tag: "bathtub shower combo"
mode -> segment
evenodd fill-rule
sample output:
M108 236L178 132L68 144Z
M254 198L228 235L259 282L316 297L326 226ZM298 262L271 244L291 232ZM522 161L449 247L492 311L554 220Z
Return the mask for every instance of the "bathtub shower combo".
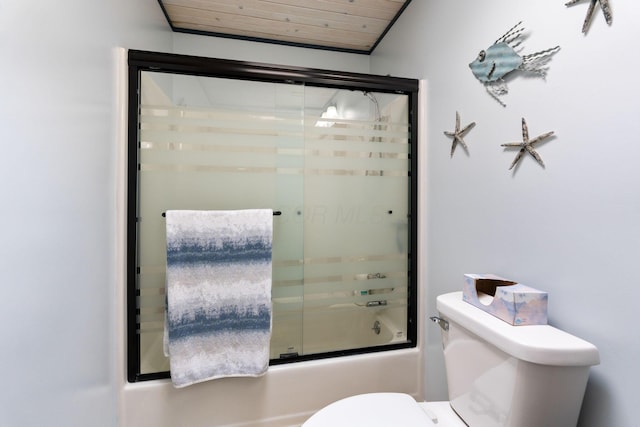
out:
M129 381L167 377L168 363L162 352L165 294L165 221L161 213L174 209L206 210L273 209L273 248L271 365L315 358L410 347L416 345L416 260L411 255L416 253L417 181L417 80L301 69L287 69L257 64L130 51L129 55L130 83L128 202Z

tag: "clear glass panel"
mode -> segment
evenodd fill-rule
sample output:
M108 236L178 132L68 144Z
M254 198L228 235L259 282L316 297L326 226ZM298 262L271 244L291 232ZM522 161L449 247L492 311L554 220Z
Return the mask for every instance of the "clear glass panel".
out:
M141 80L140 131L138 185L138 299L141 374L164 372L170 368L163 354L165 283L165 226L162 212L171 209L235 209L270 208L282 214L274 217L273 264L273 329L270 355L275 359L407 342L407 323L409 236L409 166L408 95L392 93L376 93L277 83L270 83L142 71Z
M303 86L297 85L254 82L195 76L142 72L141 80L139 202L138 255L139 265L141 374L167 371L169 366L162 349L164 316L166 249L163 212L170 209L223 210L259 208L269 208L282 212L274 217L273 268L273 336L272 357L277 358L283 353L300 351L302 344L302 325L303 243L302 200L304 175L303 124Z
M305 209L304 354L310 354L375 346L406 341L407 325L409 174L408 97L403 95L307 87L305 110L305 148L306 152L304 200ZM317 98L325 98L325 118L318 120Z

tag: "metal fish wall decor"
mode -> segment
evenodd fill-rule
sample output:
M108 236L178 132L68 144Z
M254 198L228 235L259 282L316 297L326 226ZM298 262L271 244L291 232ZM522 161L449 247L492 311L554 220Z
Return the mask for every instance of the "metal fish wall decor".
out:
M517 70L536 74L545 79L548 68L544 66L549 62L553 54L560 50L559 46L526 55L521 54L524 29L519 22L485 50L480 51L478 57L468 65L475 77L483 83L489 94L503 106L507 105L499 98L508 93L507 85L503 78L510 73Z

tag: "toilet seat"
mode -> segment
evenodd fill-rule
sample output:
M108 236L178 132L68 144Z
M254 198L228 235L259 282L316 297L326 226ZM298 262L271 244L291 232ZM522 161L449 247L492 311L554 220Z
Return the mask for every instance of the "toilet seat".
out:
M418 403L410 395L402 393L370 393L349 397L335 402L327 406L316 413L305 422L301 427L329 427L352 426L383 427L397 426L408 427L465 427L466 425L453 411L447 402L432 402Z

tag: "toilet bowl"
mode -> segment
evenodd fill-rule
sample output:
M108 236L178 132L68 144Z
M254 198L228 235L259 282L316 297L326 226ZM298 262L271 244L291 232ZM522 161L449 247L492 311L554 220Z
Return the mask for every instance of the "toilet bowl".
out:
M449 395L449 402L418 402L406 393L374 393L352 396L330 404L310 417L301 427L336 427L349 426L384 427L541 427L569 427L576 426L589 373L590 367L599 363L599 354L595 345L548 325L513 326L464 301L460 291L437 297L439 317L435 318L441 329Z

